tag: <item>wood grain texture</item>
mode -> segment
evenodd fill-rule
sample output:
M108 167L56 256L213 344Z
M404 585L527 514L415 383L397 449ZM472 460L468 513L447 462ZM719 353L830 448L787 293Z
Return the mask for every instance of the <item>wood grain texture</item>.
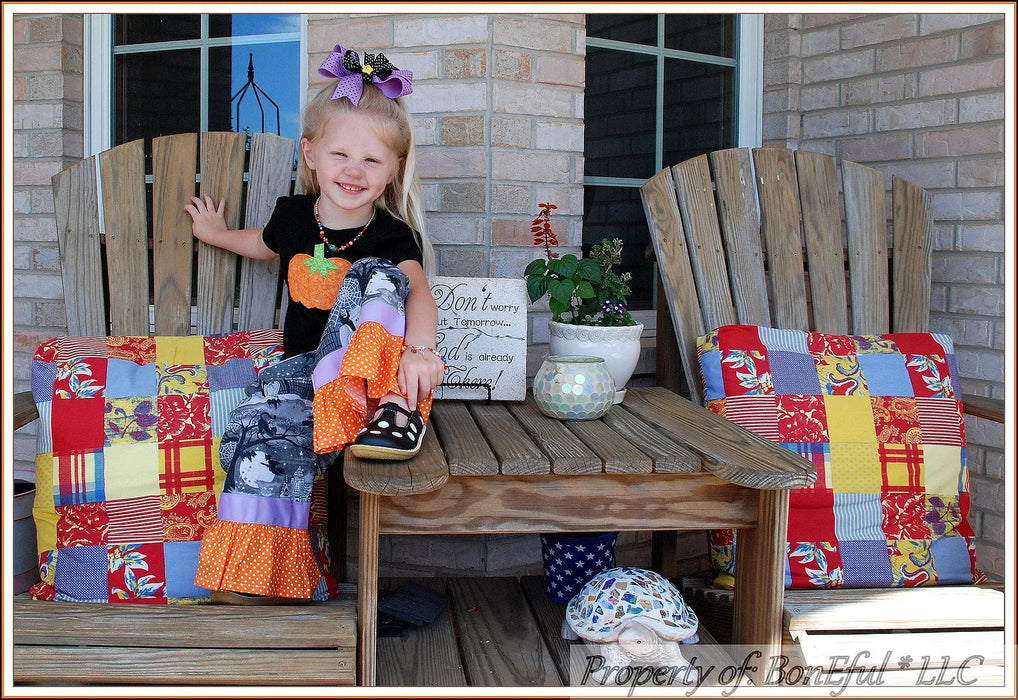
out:
M191 331L191 318L193 237L190 217L183 208L195 194L197 166L197 134L190 133L153 138L153 258L155 335L188 335Z
M449 475L473 475L498 474L499 464L486 439L463 402L440 400L433 403L429 420L440 437L449 467Z
M963 409L964 413L975 417L984 418L999 423L1003 423L1005 419L1005 404L1002 399L966 394L962 394Z
M551 460L547 454L538 447L517 421L504 404L478 404L472 403L468 405L470 413L486 437L499 461L501 473L509 475L546 474L551 472Z
M722 323L741 323L766 326L771 325L771 315L766 288L763 244L761 237L760 220L749 148L738 148L712 152L709 157L714 178L720 227L728 263L728 275L731 285L735 317Z
M562 684L562 679L532 617L520 614L527 604L517 579L500 577L483 579L471 578L458 578L449 580L449 587L454 603L453 611L462 651L466 676L470 686L507 686L512 687L557 686ZM493 638L500 641L492 644Z
M240 228L246 134L239 132L207 132L202 134L200 162L201 181L199 191L201 197L210 196L214 202L226 201L225 215L227 228L233 230ZM235 298L237 257L234 253L198 241L196 333L204 335L230 332L234 330L233 321Z
M887 260L887 221L885 201L885 178L882 172L850 161L842 161L842 173L845 207L852 316L851 332L876 334L890 332L889 294Z
M844 334L848 333L847 298L841 222L839 211L837 173L833 157L805 151L795 151L794 157L800 199L801 215L806 252L812 316L809 329L825 333Z
M598 468L590 473L603 470L607 473L639 473L650 474L654 469L654 461L630 441L620 440L621 435L604 421L607 415L600 420L586 421L567 421L564 426L588 447L597 458ZM624 410L618 405L613 405L609 412L620 412Z
M923 189L900 177L893 177L892 182L893 249L891 329L895 332L924 332L928 331L932 272L933 227L932 196Z
M705 328L713 328L731 322L735 317L733 308L725 250L722 244L707 156L699 156L686 161L672 168L678 205L694 278L698 292Z
M519 580L543 639L557 670L565 685L569 685L569 675L570 651L574 643L562 637L561 632L565 614L565 605L551 601L547 596L544 576L522 576Z
M659 473L693 473L701 470L701 456L691 450L675 436L671 436L654 424L644 420L630 410L624 400L623 403L615 406L601 419L603 423L651 458L653 462L653 471ZM615 472L615 468L609 469L605 471Z
M580 423L588 421L561 421L544 415L539 411L532 395L528 392L526 403L521 404L507 403L508 410L525 431L541 448L549 458L552 472L558 474L587 474L602 472L604 466L600 457L589 449L568 427L568 423Z
M352 598L348 595L329 602L295 606L242 607L213 605L186 606L102 605L30 600L27 596L14 598L14 681L77 683L265 684L269 683L326 684L353 685L356 641L356 612ZM323 664L305 674L279 675L280 664Z
M808 329L806 285L804 280L803 243L800 219L800 205L793 156L787 149L771 147L753 149L761 224L768 263L768 278L771 291L772 320L775 326L786 329Z
M405 624L400 637L380 637L377 642L377 683L384 687L443 687L467 685L450 608L445 608L435 620L420 626ZM382 579L379 584L383 590L394 591L404 584L411 583L446 594L446 579L438 577L411 579Z
M357 685L374 686L376 681L378 578L379 530L379 519L381 503L381 497L372 492L361 492L359 498L357 609L357 637L358 641L357 662Z
M253 133L250 141L246 201L243 228L263 228L268 221L278 198L291 193L295 145L295 140L266 133ZM237 318L238 329L276 328L276 320L279 309L279 258L266 261L243 257L241 261Z
M13 429L16 430L30 423L39 417L38 411L31 391L16 392L13 397Z
M105 305L105 289L103 285L96 168L96 159L91 156L65 169L52 177L52 184L58 243L61 251L61 273L68 334L79 336L107 336Z
M628 390L626 400L627 408L642 418L679 437L687 447L701 455L703 468L728 481L758 489L788 489L810 485L816 480L816 465L767 439L690 402L675 396L666 390L654 387L641 387Z
M106 256L109 289L115 290L109 297L110 332L114 335L148 335L150 331L150 290L151 278L148 260L147 201L145 182L144 140L139 139L99 153L100 175L105 228Z
M385 499L380 516L380 531L384 534L460 534L546 532L577 532L605 530L694 529L731 526L747 528L756 522L757 492L721 480L709 473L653 475L613 474L452 477L442 489L424 494Z
M671 315L676 342L680 349L680 358L684 375L688 378L697 377L699 372L695 359L696 338L705 332L683 228L674 192L674 180L670 169L665 169L650 178L641 187L641 197L651 232L651 238L661 278L664 282L665 298ZM689 389L695 402L700 402L702 395L697 381L689 381Z

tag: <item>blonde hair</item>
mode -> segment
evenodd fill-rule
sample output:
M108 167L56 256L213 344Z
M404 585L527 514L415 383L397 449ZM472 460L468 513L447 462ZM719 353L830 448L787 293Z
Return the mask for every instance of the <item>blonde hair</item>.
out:
M335 114L348 113L372 120L381 137L398 156L401 164L390 184L375 202L375 206L407 224L415 231L423 254L423 268L429 279L433 274L435 265L433 248L426 231L422 188L416 170L416 152L412 119L403 98L389 99L375 85L365 84L359 102L356 106L347 98L331 99L338 82L329 80L314 96L304 111L302 137L312 142L320 138L326 121ZM320 187L314 170L309 168L301 156L298 161L299 184L305 193L319 193Z

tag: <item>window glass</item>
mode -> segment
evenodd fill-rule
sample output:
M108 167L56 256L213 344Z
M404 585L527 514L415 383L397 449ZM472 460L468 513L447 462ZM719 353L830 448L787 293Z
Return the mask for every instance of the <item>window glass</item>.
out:
M587 46L585 104L585 199L582 246L585 252L603 239L621 237L624 243L624 270L633 274L630 310L653 309L655 286L653 266L646 257L650 236L638 187L661 168L706 152L736 145L734 15L671 14L667 15L587 15Z
M665 18L664 44L666 48L731 58L735 57L734 35L735 15L687 14L667 14Z
M114 36L116 45L125 45L199 39L201 35L200 15L170 14L133 14L117 15Z
M585 165L588 174L610 177L646 177L653 169L655 161L655 107L656 59L652 56L594 48L587 51L586 72L585 133Z
M650 243L650 237L639 189L619 187L588 187L584 190L583 255L589 254L591 247L604 239L621 238L623 242L622 264L616 268L618 272L630 272L632 276L628 309L636 310L653 308L655 281L652 267L647 259L647 248Z
M586 36L625 42L653 45L657 44L658 24L658 14L587 14L586 19Z
M125 54L114 57L114 104L113 135L115 144L127 143L132 140L199 130L200 124L200 103L199 82L193 78L199 72L200 57L198 49Z
M295 139L299 137L299 79L300 69L299 14L115 15L113 135L113 145L132 140L191 131L222 130L275 133ZM245 43L244 36L259 38Z
M664 68L663 163L674 164L703 153L729 146L733 143L734 115L733 103L734 71L728 67L670 59L666 59Z
M299 14L272 14L250 13L248 14L215 14L209 15L209 35L213 37L238 37L268 34L294 33L299 32Z

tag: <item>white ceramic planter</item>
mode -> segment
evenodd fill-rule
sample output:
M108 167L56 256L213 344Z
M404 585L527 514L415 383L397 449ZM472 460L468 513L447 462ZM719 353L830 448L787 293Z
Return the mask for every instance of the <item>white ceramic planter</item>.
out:
M632 375L638 362L641 346L640 340L644 326L640 324L632 326L589 326L568 324L549 321L551 355L588 355L604 358L616 386L615 404L621 403L625 395L625 387Z

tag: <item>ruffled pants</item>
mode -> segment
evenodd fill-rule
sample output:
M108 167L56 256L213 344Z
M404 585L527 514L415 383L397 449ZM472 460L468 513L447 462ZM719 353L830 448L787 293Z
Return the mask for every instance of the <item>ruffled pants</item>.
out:
M218 505L218 519L204 532L195 583L206 588L280 597L323 600L333 596L338 587L328 568L326 473L342 449L354 440L376 408L379 398L399 391L396 376L403 349L408 278L390 262L371 257L354 263L346 273L317 350L288 358L262 371L247 391L249 396L233 410L221 443L220 460L227 473ZM432 403L430 396L418 405L426 420Z

